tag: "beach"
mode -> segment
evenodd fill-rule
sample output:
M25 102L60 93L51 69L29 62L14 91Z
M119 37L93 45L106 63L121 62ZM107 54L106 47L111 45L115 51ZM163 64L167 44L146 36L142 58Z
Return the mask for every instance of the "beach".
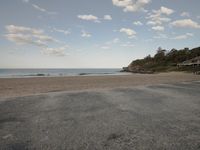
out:
M139 150L154 150L167 149L195 150L200 149L200 81L200 77L192 74L180 73L164 73L148 75L135 74L127 76L95 76L91 77L85 76L81 77L35 78L7 79L0 79L0 143L0 149L5 150L18 149L23 150L27 149L32 150L38 149L39 150L103 150L122 150L126 149Z
M171 73L148 74L137 74L125 75L91 76L82 76L60 77L43 77L21 78L0 78L0 98L18 97L31 95L51 92L68 91L73 91L101 89L109 89L121 87L130 87L140 85L148 85L168 83L174 83L178 82L191 81L200 80L200 76L189 73L177 72L169 72Z

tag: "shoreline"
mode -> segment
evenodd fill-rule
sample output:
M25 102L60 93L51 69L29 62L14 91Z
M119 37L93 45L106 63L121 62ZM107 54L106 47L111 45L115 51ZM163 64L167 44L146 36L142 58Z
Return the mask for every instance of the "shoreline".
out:
M50 75L46 74L26 75L16 75L0 76L0 79L16 79L31 78L48 78L63 77L75 77L90 76L88 77L93 76L116 76L131 75L135 73L127 72L120 72L118 73L101 73L97 74L93 73L83 73L72 75Z
M128 73L122 73L120 68L84 68L82 69L76 68L57 69L53 68L39 69L35 68L31 69L27 68L28 69L22 69L18 68L20 69L0 69L0 78L22 78L41 77L57 77L80 76L89 76L108 75L123 75Z
M85 76L72 76L62 77L64 76L58 77L42 77L20 78L0 78L0 98L6 98L26 96L45 93L53 92L74 91L78 91L94 89L110 89L115 88L132 87L141 85L145 85L164 84L181 82L194 81L200 81L200 76L188 73L178 72L169 72L171 73L148 74L139 74L123 75L119 75Z

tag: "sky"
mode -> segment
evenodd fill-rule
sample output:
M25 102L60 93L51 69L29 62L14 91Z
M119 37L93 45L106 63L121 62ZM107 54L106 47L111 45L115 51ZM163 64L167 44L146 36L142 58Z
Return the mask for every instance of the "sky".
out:
M0 0L0 68L121 68L128 65L133 60L143 58L149 54L154 55L159 46L169 51L173 48L180 49L187 47L192 48L200 46L200 0Z

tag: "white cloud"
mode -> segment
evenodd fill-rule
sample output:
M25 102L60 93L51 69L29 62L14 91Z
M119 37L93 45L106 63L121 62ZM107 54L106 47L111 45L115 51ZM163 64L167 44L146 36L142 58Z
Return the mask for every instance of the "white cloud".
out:
M102 46L101 49L105 49L106 50L111 48L108 46Z
M77 17L82 20L88 21L92 21L96 23L101 23L100 19L101 20L105 20L109 21L112 20L112 16L110 15L104 15L103 18L100 18L91 14L87 15L78 15Z
M46 46L48 42L59 42L59 41L50 36L44 34L44 31L40 29L36 29L22 26L9 25L5 27L8 33L5 36L7 39L17 44L29 44L37 46L42 46L42 47Z
M149 21L145 24L150 25L156 25L157 23L153 21Z
M8 25L7 27L6 25L6 30L10 33L14 34L19 33L28 33L36 35L40 35L44 33L44 31L40 29L36 29L22 26Z
M77 17L80 19L88 21L93 21L97 23L99 23L100 22L98 17L90 14L91 15L78 15Z
M162 6L159 11L160 11L161 14L170 15L175 12L174 11L174 10L167 8Z
M56 15L58 13L56 12L52 12L45 9L35 4L32 4L33 8L35 8L35 9L48 14L51 15Z
M46 12L46 9L42 8L35 4L32 4L33 7L38 10L42 12Z
M96 46L102 49L111 49L112 46L120 42L120 39L119 38L115 38L111 40L106 42L105 43L101 45L98 45Z
M150 13L148 13L148 17L145 17L150 20L147 22L147 25L162 25L164 23L171 21L171 20L168 16L174 13L174 10L161 6L159 10L154 10Z
M119 45L122 47L129 47L130 48L135 46L136 45L129 43L131 42L126 42L126 43Z
M112 17L109 15L104 15L104 20L112 20Z
M30 1L28 0L22 0L22 2L28 3Z
M121 28L119 32L121 32L126 34L130 37L128 38L135 38L136 32L134 30L127 28Z
M113 4L119 7L124 7L128 6L132 4L132 1L130 0L112 0Z
M135 1L131 0L112 0L113 4L114 5L120 7L122 7L124 12L133 12L140 11L144 11L144 7L151 2L149 1L151 0L135 0L137 1L133 0Z
M162 34L160 33L152 37L155 39L168 39L168 36L166 34Z
M55 15L59 13L55 12L49 11L47 9L43 8L38 5L30 3L34 9L35 9L41 12L45 13L49 15ZM22 2L27 3L31 2L29 1L31 0L22 0Z
M190 13L188 12L182 12L181 15L183 17L190 17Z
M182 35L178 35L174 37L168 36L166 34L162 34L160 33L155 36L152 37L155 39L166 39L179 40L187 39L194 36L194 34L192 33L187 33Z
M177 36L171 39L180 40L187 39L194 36L192 33L185 33L187 34Z
M46 43L40 40L34 40L33 41L32 36L28 35L18 34L6 34L5 37L10 41L20 45L29 44L37 46L41 46L42 47L46 45Z
M188 36L186 35L180 35L173 38L174 39L179 40L183 39L187 39Z
M194 34L192 33L186 33L187 36L194 36Z
M9 26L6 26L7 34L5 34L5 36L8 40L17 44L24 45L32 45L40 47L42 51L41 51L43 54L55 56L64 56L66 55L65 50L69 48L69 46L67 45L61 47L55 48L50 48L48 47L49 43L62 43L52 37L45 34L43 30L39 29L32 28L28 27L11 25L7 25Z
M83 30L80 32L82 32L81 36L84 37L88 38L91 37L91 34Z
M118 43L120 41L119 38L114 38L112 41L112 43Z
M52 56L50 55L55 56L66 56L66 54L65 50L66 50L70 47L68 45L64 45L66 46L55 48L43 48L42 53L46 55L49 55Z
M39 35L35 34L37 35L31 35L37 39L41 40L39 41L52 42L59 42L59 41L50 36L46 35Z
M120 42L120 40L121 39L117 38L112 39L114 40L108 41L104 44L109 45L115 44Z
M171 19L166 17L160 18L160 21L163 22L167 22L171 21Z
M139 21L136 21L132 23L137 26L142 26L143 24L143 23Z
M200 28L200 24L199 24L196 22L190 19L184 19L182 20L178 20L174 21L169 25L171 25L175 27L180 27L187 28L185 27L192 28Z
M53 31L65 34L65 35L69 35L71 32L69 30L65 30L61 29L53 28Z
M155 26L151 28L154 30L157 31L164 31L165 28L162 26Z

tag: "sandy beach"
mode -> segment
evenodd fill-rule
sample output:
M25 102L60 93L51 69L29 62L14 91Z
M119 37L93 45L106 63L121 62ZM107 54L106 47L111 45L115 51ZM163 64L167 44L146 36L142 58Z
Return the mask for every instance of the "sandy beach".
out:
M101 89L110 89L120 87L130 87L138 85L149 85L167 83L172 83L188 81L193 81L200 80L200 76L189 73L177 72L169 72L171 73L149 74L142 74L122 75L100 76L82 76L60 77L48 77L26 78L0 78L0 98L16 97L25 96L44 93L52 92L65 91L78 91L82 90Z
M15 149L26 150L95 150L159 150L163 149L170 150L196 150L200 149L200 87L199 76L188 74L174 73L170 74L149 75L117 76L91 77L42 78L24 79L2 79L1 88L3 84L13 89L4 90L3 95L1 90L1 96L7 97L12 96L11 98L0 98L0 149L11 150ZM67 90L70 92L53 92L38 94L40 92L56 91ZM31 96L18 97L26 94ZM36 93L38 95L30 95ZM104 90L106 88L111 88Z

